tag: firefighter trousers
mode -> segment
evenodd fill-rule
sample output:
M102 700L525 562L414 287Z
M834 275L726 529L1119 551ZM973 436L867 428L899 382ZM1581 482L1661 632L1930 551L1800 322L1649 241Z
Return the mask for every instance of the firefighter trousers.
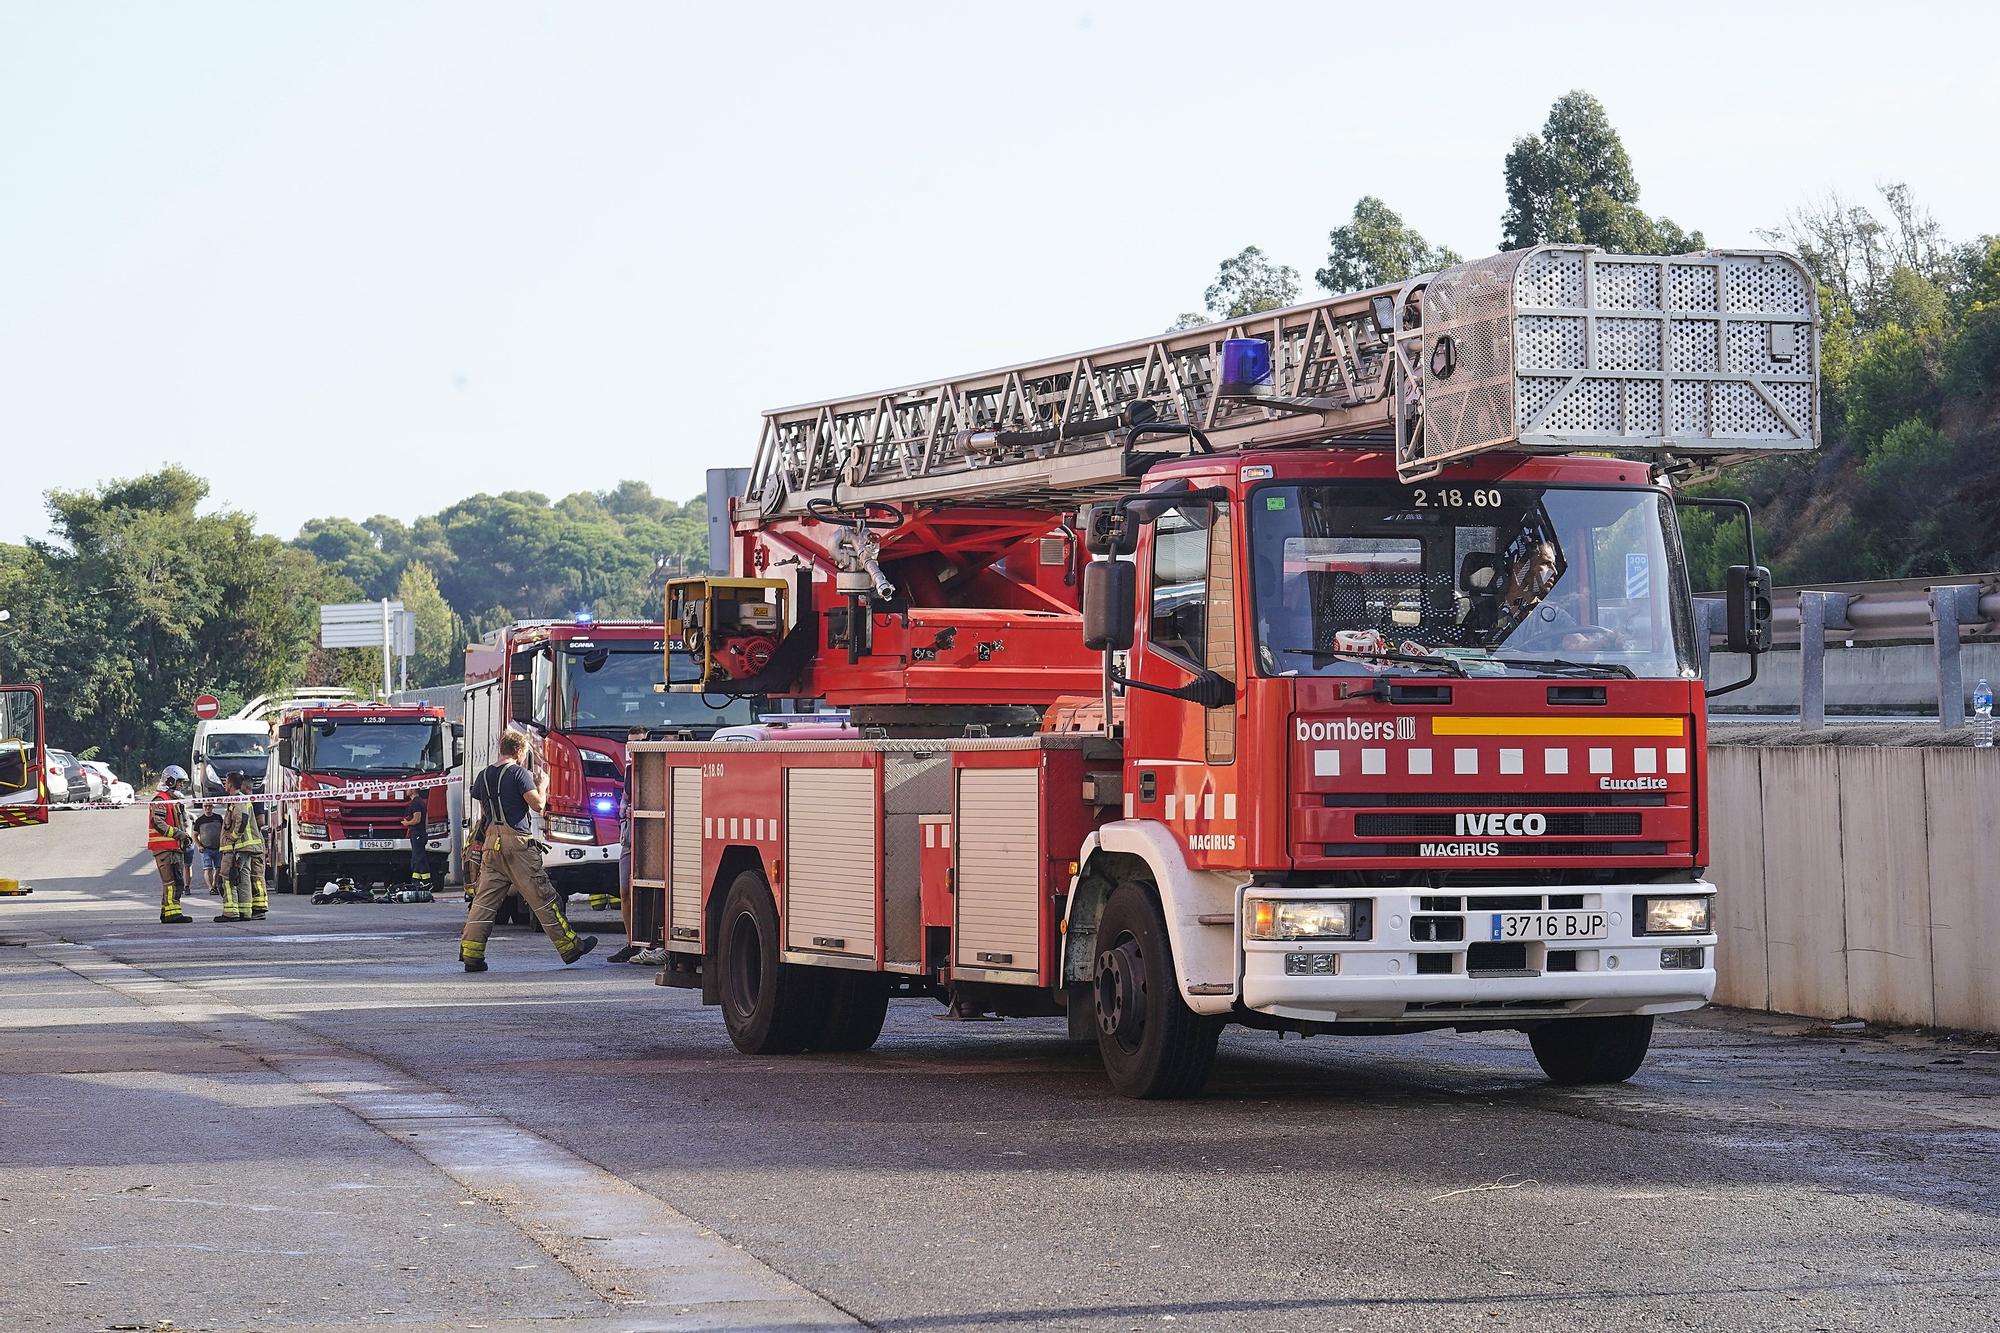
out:
M461 960L469 962L484 961L487 941L502 902L509 891L519 893L558 952L567 959L577 949L578 937L556 906L554 891L542 862L540 848L525 836L505 826L490 829L481 852L478 886L469 910L461 941Z
M268 911L268 898L264 881L265 855L261 849L232 851L227 856L224 916L247 919L257 913Z
M161 881L160 918L164 922L184 916L180 901L181 895L187 891L188 882L186 857L180 850L162 850L153 853L156 869Z

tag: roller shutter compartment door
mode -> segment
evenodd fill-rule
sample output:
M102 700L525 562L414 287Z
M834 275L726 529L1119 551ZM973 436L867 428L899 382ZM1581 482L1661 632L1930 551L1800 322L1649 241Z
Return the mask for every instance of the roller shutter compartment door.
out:
M1041 911L1039 829L1039 774L1037 769L967 769L960 771L955 842L957 926L954 943L955 965L966 968L1036 972L1039 961L1038 925Z
M879 812L876 803L877 777L875 769L815 769L792 767L786 773L784 935L786 948L872 958L876 952L877 881Z

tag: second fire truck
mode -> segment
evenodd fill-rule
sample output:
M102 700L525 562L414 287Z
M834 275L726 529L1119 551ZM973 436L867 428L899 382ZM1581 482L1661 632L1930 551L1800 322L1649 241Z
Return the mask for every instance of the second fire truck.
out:
M550 776L547 807L542 823L546 867L559 896L619 892L627 743L637 738L707 740L719 727L750 722L751 701L721 694L708 699L664 690L665 646L659 622L599 621L584 613L568 621L522 621L495 631L466 648L464 790L480 770L496 761L501 732L513 727L530 733ZM693 681L692 667L683 664L677 679Z
M275 719L264 792L280 795L270 854L277 891L313 893L326 881L347 878L364 884L406 881L410 867L410 841L403 823L415 792L424 792L426 819L422 834L435 876L448 866L452 832L445 780L456 757L457 733L438 707L367 702L320 702L287 707Z
M1183 1096L1203 1085L1224 1023L1306 1035L1517 1028L1558 1082L1626 1079L1646 1056L1655 1016L1700 1007L1716 984L1701 654L1678 522L1676 479L1692 461L1813 448L1817 435L1815 288L1795 259L1757 251L1638 258L1558 245L1504 254L1382 289L1068 356L768 413L751 483L731 511L731 575L669 584L667 626L706 690L824 698L871 740L634 746L634 910L668 952L662 982L700 987L745 1053L859 1049L874 1043L892 994L934 995L961 1017L1066 1013L1123 1094ZM1756 567L1746 507L1720 502L1746 544L1727 596L1730 647L1753 654L1768 643L1768 578Z

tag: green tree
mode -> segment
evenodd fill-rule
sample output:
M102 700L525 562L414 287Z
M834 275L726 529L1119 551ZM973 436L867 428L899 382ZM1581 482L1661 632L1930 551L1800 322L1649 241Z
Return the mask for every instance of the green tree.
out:
M198 513L208 484L178 466L157 472L83 491L52 490L47 497L55 542L28 544L25 555L10 558L0 596L14 613L17 632L0 641L0 671L12 679L37 679L44 685L52 736L78 749L96 746L121 766L185 761L193 698L203 692L249 696L299 683L317 635L317 606L327 592L352 589L307 553L255 532L251 516L236 512Z
M1899 325L1890 324L1863 338L1852 371L1844 405L1844 422L1848 439L1865 453L1872 451L1877 442L1893 427L1910 418L1928 419L1936 410L1936 383L1921 339Z
M1240 318L1297 303L1300 291L1297 271L1289 266L1275 265L1258 246L1249 246L1236 255L1221 261L1216 280L1204 292L1206 315L1187 313L1181 314L1170 328L1183 329L1207 323Z
M1628 155L1602 104L1588 93L1577 89L1556 100L1539 135L1516 138L1504 165L1508 205L1503 217L1502 249L1517 249L1545 242L1594 244L1622 253L1682 253L1704 245L1700 232L1685 232L1668 218L1651 218L1638 208L1639 188Z
M1330 231L1327 265L1314 273L1319 287L1334 293L1353 292L1403 281L1418 274L1438 270L1460 262L1460 256L1446 247L1433 247L1380 199L1366 195L1356 202L1349 222Z
M404 569L395 596L415 619L415 652L409 664L411 683L417 689L463 681L463 652L467 639L463 621L444 599L434 575L423 562L413 562Z

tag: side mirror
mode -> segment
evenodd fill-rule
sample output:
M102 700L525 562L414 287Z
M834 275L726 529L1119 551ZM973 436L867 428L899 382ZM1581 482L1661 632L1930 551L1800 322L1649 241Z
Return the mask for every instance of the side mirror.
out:
M463 723L451 723L450 728L452 740L452 752L451 767L456 768L463 766L465 750L465 729Z
M294 742L295 726L288 726L279 731L275 746L279 767L291 770L296 767L294 760Z
M1085 564L1082 575L1081 594L1084 646L1092 651L1125 651L1134 644L1137 600L1136 566L1132 562L1116 559L1101 559Z
M1729 651L1750 654L1761 654L1770 650L1772 641L1771 575L1768 567L1737 565L1728 568L1726 576L1726 640Z

